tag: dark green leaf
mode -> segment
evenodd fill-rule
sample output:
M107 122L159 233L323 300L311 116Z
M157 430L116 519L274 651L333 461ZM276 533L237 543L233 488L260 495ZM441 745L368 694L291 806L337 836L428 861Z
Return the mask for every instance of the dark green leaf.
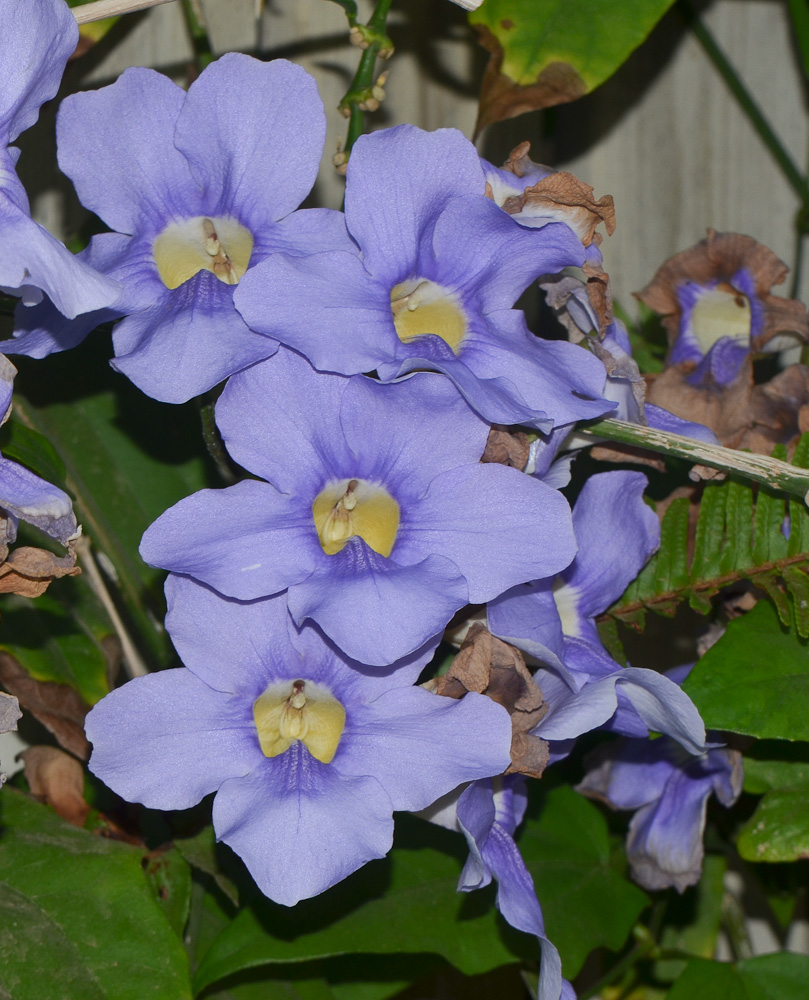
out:
M189 865L177 849L154 851L147 858L145 864L145 874L155 898L165 914L172 928L181 940L189 913L191 886L191 873Z
M173 656L167 636L158 624L163 608L161 589L162 572L146 566L137 554L142 533L157 516L181 498L209 484L198 418L192 407L163 405L148 398L106 365L106 338L100 333L74 350L29 364L21 357L15 390L16 417L48 438L65 464L67 487L74 497L77 516L115 578L109 582L113 595L126 607L125 623L134 625L140 644L160 666L166 664Z
M809 783L801 785L776 789L767 793L760 802L754 814L742 828L738 837L737 844L740 856L751 861L787 862L809 857Z
M65 467L58 454L47 438L14 419L11 419L4 424L0 433L0 451L5 458L18 462L48 482L63 489L65 485Z
M752 747L745 751L744 760L744 790L753 794L762 794L774 789L809 783L809 743L760 740L754 743Z
M104 611L83 576L55 580L46 593L34 601L12 595L5 597L0 635L0 649L11 653L35 680L65 684L77 691L88 705L93 705L109 691L107 647L114 632Z
M803 1000L806 994L806 985L809 980L809 957L787 952L782 952L743 960L737 964L714 962L698 959L691 961L668 995L668 1000L767 1000Z
M754 564L751 549L751 528L753 521L753 491L747 483L731 480L723 487L727 494L726 509L726 529L724 549L720 563L720 574L724 574L737 570L744 570Z
M238 904L238 890L234 883L222 871L216 859L216 842L215 835L212 825L207 825L194 837L175 840L175 847L191 866L212 877L220 889L232 903Z
M688 559L689 499L682 497L674 500L668 507L661 526L660 552L655 563L656 570L654 580L656 593L664 593L687 586L689 582Z
M63 822L47 807L34 802L15 789L5 787L0 798L3 826L0 842L0 905L5 911L0 987L16 1000L79 1000L168 1000L191 1000L186 954L153 897L142 872L142 851L129 845L99 837Z
M521 958L536 958L536 940L512 931L497 917L491 892L457 894L457 880L467 851L462 838L408 816L397 817L396 847L386 859L371 862L343 882L317 897L287 909L262 899L240 912L208 949L194 979L196 991L240 971L269 964L307 961L340 955L410 952L439 954L468 975L485 971ZM430 845L437 843L448 849L449 853Z
M699 884L686 893L671 900L666 911L666 923L660 939L660 946L665 951L676 951L698 957L711 958L715 951L722 920L723 878L728 865L726 859L720 855L707 854L704 859L702 875ZM682 972L686 962L679 959L666 959L655 962L655 976L664 981L672 981Z
M806 642L781 625L773 608L768 601L760 601L749 613L731 622L724 636L698 661L683 686L698 708L708 728L738 732L762 738L792 740L809 740L809 653Z
M591 948L602 946L615 950L619 950L648 901L647 895L617 871L611 860L613 852L605 819L598 807L567 787L559 787L543 797L542 808L538 819L528 819L518 839L519 846L537 888L542 907L548 935L560 951L566 977L571 978L577 974Z

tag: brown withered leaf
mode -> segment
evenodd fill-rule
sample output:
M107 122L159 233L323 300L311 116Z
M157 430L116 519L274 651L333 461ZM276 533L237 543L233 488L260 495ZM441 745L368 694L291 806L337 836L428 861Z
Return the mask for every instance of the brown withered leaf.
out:
M504 707L511 717L512 729L511 764L505 773L520 773L540 778L548 762L548 747L547 742L529 733L547 713L548 707L519 650L496 638L479 622L470 628L458 654L447 673L430 684L430 689L437 694L458 699L470 691L485 695Z
M40 682L31 677L12 654L0 651L0 683L17 698L21 706L37 718L56 738L63 747L81 760L88 760L90 753L90 745L84 734L84 719L89 709L76 691L68 686L52 682Z
M25 777L30 787L31 793L53 808L62 818L76 826L83 826L90 810L84 799L84 772L81 763L74 757L55 747L41 746L32 746L20 754L25 766Z
M587 86L578 73L570 64L559 61L548 64L541 72L534 83L520 86L502 72L504 54L498 39L485 25L473 25L479 36L479 43L491 54L483 76L478 117L474 132L474 139L490 124L517 116L530 111L572 101L587 93Z
M0 593L15 593L27 597L37 597L43 594L53 580L65 576L78 575L82 571L76 565L76 555L71 545L66 556L58 556L47 550L23 545L13 550L4 563L0 564Z
M484 463L492 463L503 464L520 470L524 469L528 460L530 447L528 436L525 432L517 431L511 431L500 425L493 425L490 430L485 449L480 461Z

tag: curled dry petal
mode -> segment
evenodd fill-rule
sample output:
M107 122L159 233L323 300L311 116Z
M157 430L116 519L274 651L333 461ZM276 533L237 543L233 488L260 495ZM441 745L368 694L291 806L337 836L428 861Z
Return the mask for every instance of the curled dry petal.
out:
M68 546L68 554L60 557L47 550L26 546L15 549L0 566L0 593L14 593L29 597L37 597L43 594L53 580L65 576L78 575L82 571L76 565L76 556L73 544Z
M525 468L529 458L530 444L528 436L524 431L512 431L500 425L493 425L489 433L485 449L480 461L486 463L494 463L501 464L521 470Z
M505 773L520 773L539 778L548 762L548 747L547 742L529 733L547 713L548 707L519 650L493 636L482 624L476 623L470 628L457 656L446 674L430 682L429 686L436 694L459 699L469 691L484 694L505 708L511 716L512 726L511 764Z
M25 765L25 776L32 794L42 799L64 819L75 826L83 826L90 809L84 798L84 771L79 761L59 748L48 746L34 746L26 750L20 755Z

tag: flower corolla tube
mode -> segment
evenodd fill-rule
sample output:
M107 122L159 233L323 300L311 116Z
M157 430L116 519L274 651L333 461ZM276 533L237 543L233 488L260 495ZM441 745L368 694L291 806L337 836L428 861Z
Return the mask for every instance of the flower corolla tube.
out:
M167 628L186 666L136 678L103 699L87 716L86 733L93 744L90 769L124 798L158 809L186 809L214 791L213 822L217 837L239 854L263 893L286 906L320 893L370 860L386 855L392 844L393 810L420 810L460 783L500 773L508 766L512 727L506 710L481 695L468 695L460 702L430 694L413 683L434 649L406 659L384 677L351 659L327 642L315 628L292 629L283 596L247 603L228 600L189 578L171 577L167 584Z
M446 128L431 134L409 125L361 136L353 148L348 167L345 207L346 225L361 254L336 250L302 258L280 253L250 271L233 297L248 325L303 353L317 369L349 375L373 371L386 383L418 370L438 371L450 378L472 407L490 422L531 424L548 432L552 426L600 416L613 407L601 397L606 374L598 359L568 342L541 340L529 332L522 312L511 307L529 284L540 274L582 264L586 249L568 225L553 223L536 230L520 225L485 195L486 179L475 147L458 131Z
M283 349L271 360L231 377L217 405L216 418L228 451L241 466L268 481L247 480L223 490L205 490L185 499L163 514L145 533L140 552L148 563L198 578L227 596L246 601L287 590L289 610L298 625L311 618L349 655L364 662L385 665L409 653L444 629L451 616L467 602L482 603L548 566L553 574L568 565L575 552L569 506L560 493L513 469L480 462L489 430L443 377L425 372L392 387L358 375L351 379L317 373L299 356Z
M233 52L208 66L186 92L162 74L143 68L130 68L111 86L66 98L59 112L57 131L60 168L73 180L82 202L116 231L94 237L84 256L95 268L120 280L126 289L117 307L67 323L48 304L18 317L17 340L8 350L39 357L77 345L99 322L124 317L114 330L115 366L148 395L167 402L182 402L211 388L234 372L275 353L278 341L248 329L233 304L233 291L250 267L278 250L294 255L350 245L341 213L323 209L295 211L314 185L325 135L325 116L314 80L301 68L282 59L267 63Z
M76 21L64 0L0 0L0 147L0 230L3 240L3 253L0 259L0 290L22 297L23 303L30 305L41 300L44 291L60 312L69 317L111 305L120 296L122 289L117 282L96 272L71 254L63 244L31 219L28 198L16 171L19 150L9 145L36 121L42 104L56 95L66 62L76 48L79 35Z

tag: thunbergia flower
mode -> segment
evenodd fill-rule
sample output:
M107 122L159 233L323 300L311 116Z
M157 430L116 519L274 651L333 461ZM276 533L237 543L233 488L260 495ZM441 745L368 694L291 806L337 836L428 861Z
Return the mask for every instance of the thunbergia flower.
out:
M515 831L522 821L527 806L526 781L518 774L476 781L446 796L421 814L430 821L463 833L467 840L470 853L459 880L458 891L472 891L489 885L493 877L498 883L496 906L511 926L537 937L542 948L537 1000L576 1000L571 984L561 975L561 961L558 951L546 935L543 916L532 878L514 840Z
M585 795L602 800L615 809L636 810L629 826L626 849L633 877L645 888L652 890L674 887L680 892L699 881L704 853L703 838L708 798L714 793L725 807L733 806L741 791L743 778L742 757L737 751L714 747L698 756L691 756L670 739L662 738L651 741L630 739L598 748L589 758L591 769L576 789Z
M73 504L67 493L14 462L0 456L0 562L6 558L9 544L17 538L17 527L20 521L26 521L66 546L78 537L79 529L73 509ZM0 354L0 423L5 423L11 411L11 397L17 370L6 357ZM70 557L70 566L75 562L75 557ZM55 564L59 562L55 557L51 557ZM0 590L4 589L0 580Z
M70 253L62 243L31 219L28 198L16 171L19 150L8 145L36 121L42 104L55 96L67 61L76 48L80 31L65 0L0 0L0 22L3 28L0 38L0 231L3 241L3 253L0 262L0 289L23 298L29 304L39 301L44 291L59 311L69 317L112 304L121 294L121 285L97 273Z
M384 383L418 370L439 371L450 378L474 409L492 423L529 424L545 429L601 415L612 407L600 397L605 378L602 364L586 352L564 342L539 340L528 331L522 311L511 308L521 293L539 274L584 262L585 248L568 226L556 223L535 230L518 224L485 195L485 176L475 147L458 131L447 129L428 134L408 125L359 137L348 165L345 207L346 225L362 254L337 251L296 258L279 253L250 272L233 297L247 324L304 354L317 369L349 375L375 370Z
M230 454L240 465L269 482L247 480L227 489L200 491L164 513L146 532L140 550L146 562L200 579L227 596L247 600L288 590L289 611L298 624L311 617L350 656L367 663L387 664L407 654L444 628L452 614L468 602L482 603L525 579L564 569L575 553L569 507L560 493L512 468L480 462L489 430L445 379L426 372L393 387L359 376L349 379L317 373L298 355L282 349L274 359L231 377L217 405L217 421Z
M619 666L603 649L594 618L618 599L659 544L659 521L641 497L647 480L640 472L614 471L591 476L580 493L572 515L578 550L575 560L558 576L518 586L488 604L487 615L490 630L544 665L534 674L550 709L533 733L548 741L564 741L601 726L630 735L645 735L651 729L669 734L694 754L704 751L705 727L693 703L673 681L654 670Z
M511 728L507 711L483 696L467 696L459 702L433 695L413 684L433 648L410 657L384 676L351 659L324 640L315 627L293 630L283 597L244 603L228 600L189 578L171 577L167 583L168 629L185 666L134 679L102 700L87 717L87 734L93 745L90 769L123 797L160 809L186 809L214 791L213 820L216 835L241 856L262 892L286 906L319 893L391 848L394 810L420 810L461 782L498 774L508 766Z
M23 317L13 352L40 356L76 345L101 320L125 316L114 330L115 366L152 398L179 403L210 388L238 370L276 353L278 342L249 329L233 306L233 291L250 267L278 250L292 255L351 245L340 213L322 209L295 211L315 182L325 134L325 116L314 80L301 68L283 60L266 63L232 52L210 64L186 92L163 75L146 68L127 69L112 86L66 98L60 110L57 128L60 167L74 182L81 201L117 232L94 237L86 257L96 268L122 281L126 292L114 312L101 313L69 325L47 308L34 317Z
M736 379L751 351L780 350L792 343L809 340L809 322L803 303L773 296L770 289L786 279L788 268L774 253L748 236L732 233L717 233L709 228L707 238L688 250L673 256L659 268L651 282L636 297L662 315L670 343L669 364L688 366L688 383L698 385L708 382L726 386Z

